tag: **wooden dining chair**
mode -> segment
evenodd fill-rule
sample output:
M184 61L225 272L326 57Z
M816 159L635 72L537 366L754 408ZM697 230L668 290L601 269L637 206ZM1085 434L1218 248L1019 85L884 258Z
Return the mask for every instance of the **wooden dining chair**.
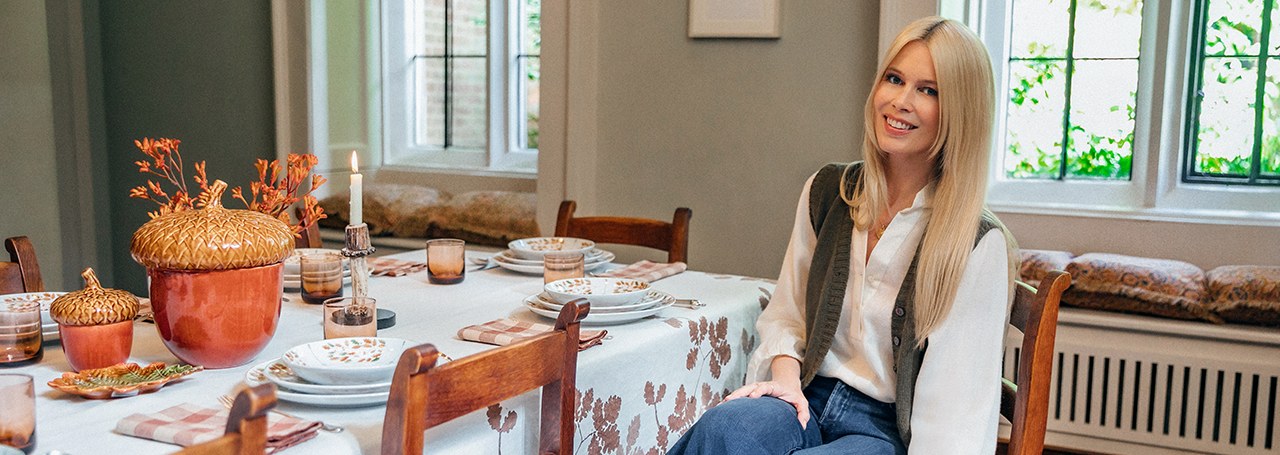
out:
M276 406L276 388L274 384L267 383L251 388L247 388L238 393L230 409L224 435L214 440L187 447L174 455L265 455L268 429L267 413Z
M584 298L563 305L552 331L515 343L499 347L437 366L440 354L432 344L425 344L406 350L401 356L394 374L383 427L381 453L385 455L397 454L419 454L423 452L425 430L477 410L483 409L537 388L542 387L539 454L571 455L574 441L574 397L580 321L589 313L589 305Z
M32 244L26 236L6 238L4 245L10 256L10 262L0 262L0 294L5 294L31 292L43 292L44 288L36 255Z
M582 238L601 243L610 243L642 246L668 252L667 262L688 262L689 223L691 218L691 209L682 207L676 209L671 223L651 219L607 216L575 218L576 202L571 200L564 200L560 206L555 229L555 236Z
M1009 323L1023 332L1023 340L1017 360L1016 384L1006 380L1002 381L1001 413L1011 422L1010 438L1006 445L1001 443L996 452L1012 455L1039 455L1043 452L1046 432L1059 303L1062 294L1071 284L1071 276L1064 271L1052 271L1041 280L1037 290L1022 282L1016 282L1015 297Z
M300 233L300 237L295 238L295 248L322 248L322 240L320 236L318 220L313 222ZM303 207L296 207L294 212L295 220L302 219L304 211Z
M320 236L318 223L313 223L308 226L300 233L301 237L295 238L295 248L322 248L322 240Z

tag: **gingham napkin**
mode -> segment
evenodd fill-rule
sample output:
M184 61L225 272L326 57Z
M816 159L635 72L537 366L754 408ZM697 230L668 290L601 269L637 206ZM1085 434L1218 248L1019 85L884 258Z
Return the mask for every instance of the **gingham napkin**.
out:
M185 447L213 440L224 434L229 412L225 409L210 409L188 403L184 403L153 414L134 414L121 419L117 424L116 431L122 434L174 444ZM317 421L307 421L271 413L267 416L268 426L267 453L273 453L291 447L314 437L322 424Z
M519 321L504 318L477 325L466 326L458 331L458 336L465 340L476 341L489 344L505 345L553 330L553 326L543 324ZM600 343L607 334L607 330L580 330L579 343L579 352Z
M646 260L642 260L630 265L606 272L594 274L598 277L609 277L638 279L651 282L683 272L687 269L687 264L682 262L668 263L656 263Z
M372 270L371 274L375 276L385 276L396 277L418 272L426 269L427 263L394 259L382 257L367 257L366 262Z

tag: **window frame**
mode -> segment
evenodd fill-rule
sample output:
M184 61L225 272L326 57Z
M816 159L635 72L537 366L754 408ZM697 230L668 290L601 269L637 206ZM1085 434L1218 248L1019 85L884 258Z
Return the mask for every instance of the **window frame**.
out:
M416 12L412 11L413 0L382 0L383 27L382 66L384 84L379 93L383 100L384 134L382 155L384 168L407 171L427 171L490 176L529 177L537 174L537 150L524 148L516 139L519 130L515 114L524 112L518 105L519 68L514 64L519 42L519 27L509 27L508 24L518 24L519 0L488 0L487 98L486 109L487 134L485 147L479 149L413 146L414 117L412 100L415 92L413 76L413 57L409 51Z
M1194 0L1190 41L1190 54L1191 69L1188 75L1188 86L1193 88L1192 94L1186 98L1187 119L1185 128L1186 162L1181 174L1183 182L1226 184L1275 187L1280 185L1280 176L1265 176L1261 171L1263 128L1261 114L1266 108L1261 99L1265 92L1266 76L1269 60L1274 64L1280 64L1280 57L1269 52L1270 33L1277 24L1271 18L1280 8L1273 2L1264 2L1263 23L1259 45L1260 53L1254 57L1259 59L1259 82L1254 91L1257 102L1253 138L1254 148L1250 151L1251 161L1249 175L1241 176L1196 171L1194 164L1199 148L1196 139L1199 133L1201 100L1197 99L1204 85L1204 67L1209 55L1205 54L1204 47L1207 40L1209 4L1212 0ZM1269 5L1270 11L1265 10Z
M949 10L965 12L965 18L987 45L995 73L997 104L987 201L995 209L1008 212L1149 219L1167 219L1201 221L1280 223L1280 188L1185 182L1181 177L1187 159L1185 121L1189 82L1191 32L1194 18L1192 7L1177 0L1144 0L1142 34L1139 53L1139 75L1130 180L1017 180L1004 177L1004 163L1009 85L1008 57L1009 29L1013 0L982 0L975 7L972 0L954 0L965 5Z

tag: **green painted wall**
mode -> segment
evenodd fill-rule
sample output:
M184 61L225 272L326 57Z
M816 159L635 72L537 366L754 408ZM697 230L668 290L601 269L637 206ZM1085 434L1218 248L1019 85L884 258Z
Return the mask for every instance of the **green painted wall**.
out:
M145 270L131 259L128 248L133 232L148 220L146 212L156 207L149 201L128 198L129 189L145 183L147 177L139 173L134 161L146 158L134 145L135 139L164 137L180 139L189 179L196 161L207 161L208 177L225 180L231 187L246 185L257 178L253 164L257 158L275 159L271 16L270 3L256 0L225 0L214 2L175 2L160 0L137 0L125 2L101 2L99 9L102 50L104 109L111 203L112 253L116 286L145 296ZM222 202L229 207L242 208L240 202L226 195Z

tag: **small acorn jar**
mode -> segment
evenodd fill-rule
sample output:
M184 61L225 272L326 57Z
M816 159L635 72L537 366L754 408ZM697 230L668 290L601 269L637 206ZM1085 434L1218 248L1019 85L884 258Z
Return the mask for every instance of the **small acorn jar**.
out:
M82 273L86 286L81 290L68 293L57 298L50 306L50 317L59 324L59 332L64 353L72 368L77 371L112 366L126 361L130 354L133 338L133 320L138 312L139 300L127 291L103 288L90 267Z

